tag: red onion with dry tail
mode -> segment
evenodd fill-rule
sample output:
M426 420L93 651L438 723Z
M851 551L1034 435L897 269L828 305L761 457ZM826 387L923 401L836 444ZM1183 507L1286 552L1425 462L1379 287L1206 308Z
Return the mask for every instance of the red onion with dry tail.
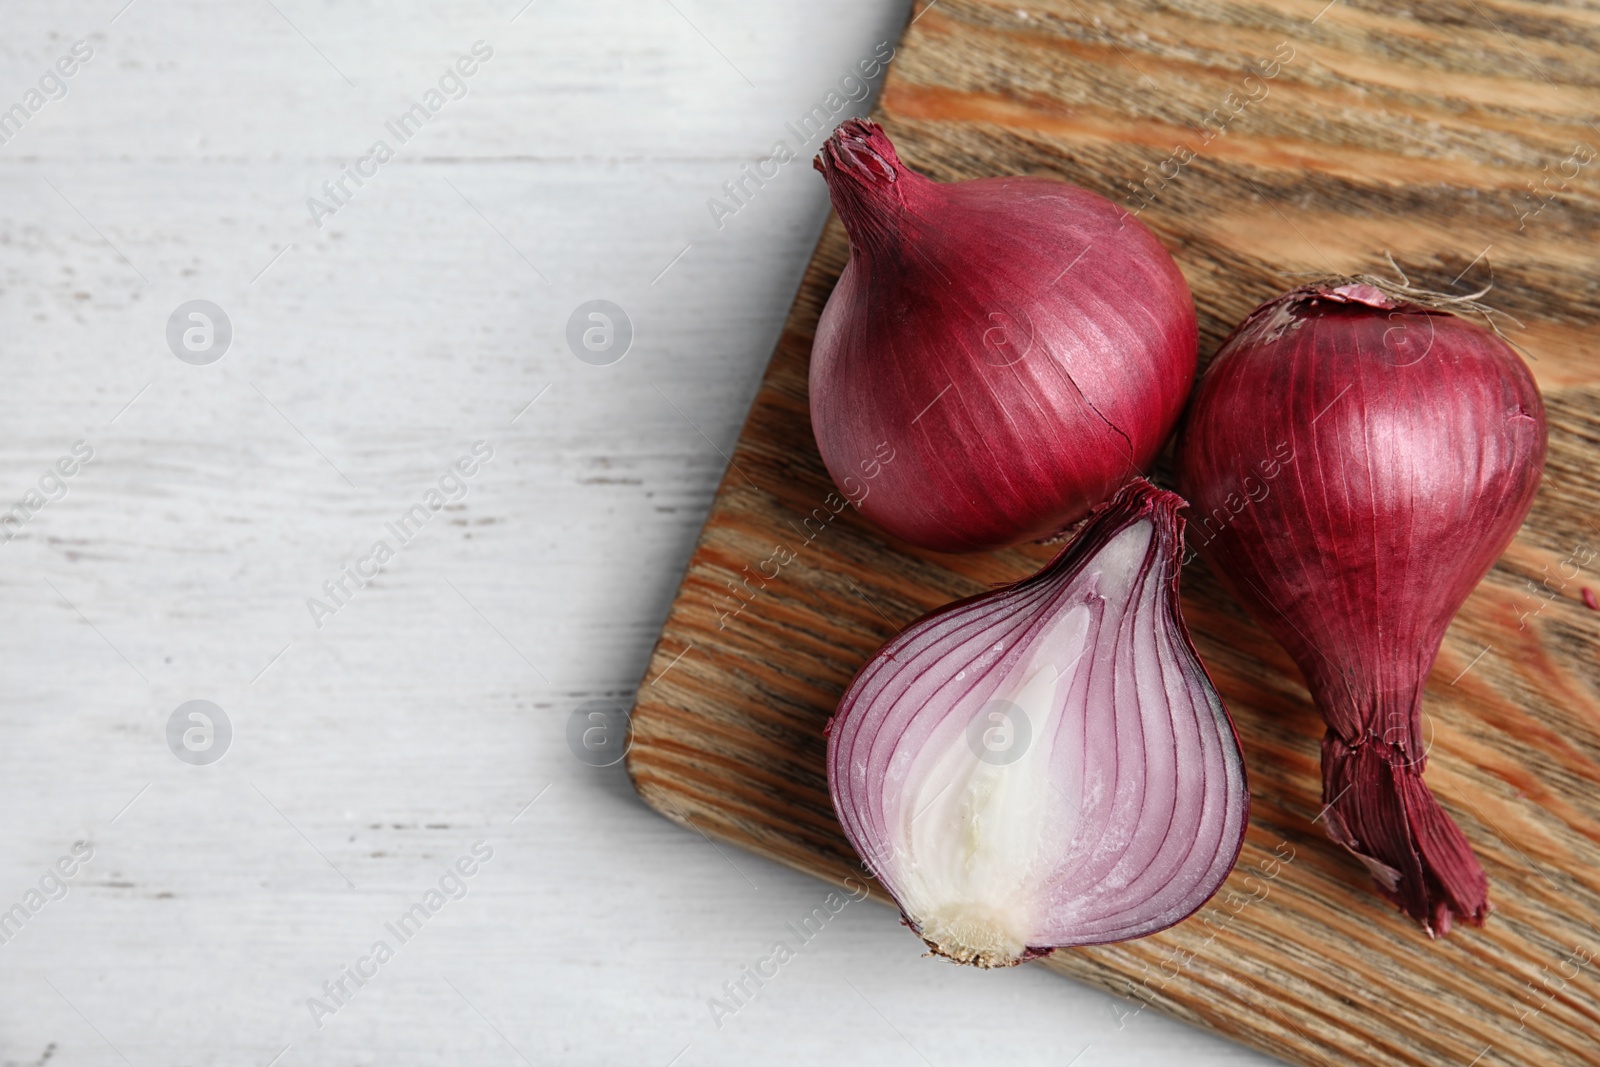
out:
M821 455L840 490L855 501L858 468L886 440L898 455L857 506L869 518L895 537L942 552L998 548L1058 533L1149 465L1177 421L1198 365L1195 309L1185 279L1157 239L1127 211L1094 193L1051 179L1018 176L939 184L905 167L879 126L854 119L839 126L816 160L852 245L850 258L820 317L810 365L810 415Z
M1520 357L1496 335L1440 308L1474 306L1365 278L1336 280L1295 290L1258 308L1228 340L1197 388L1179 444L1180 490L1193 502L1192 540L1257 621L1286 648L1302 672L1327 728L1322 747L1324 819L1329 834L1363 861L1383 895L1438 937L1457 920L1480 925L1490 908L1486 878L1465 837L1422 781L1427 755L1421 718L1422 690L1449 622L1513 537L1532 504L1546 452L1545 415L1538 389Z

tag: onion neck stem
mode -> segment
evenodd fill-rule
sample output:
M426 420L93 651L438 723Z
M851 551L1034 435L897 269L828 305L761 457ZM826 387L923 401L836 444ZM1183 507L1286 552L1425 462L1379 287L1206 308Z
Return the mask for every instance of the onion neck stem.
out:
M840 125L819 152L813 164L826 180L833 206L849 234L853 252L879 247L896 239L903 219L918 194L935 183L903 165L883 129L870 121L851 119Z

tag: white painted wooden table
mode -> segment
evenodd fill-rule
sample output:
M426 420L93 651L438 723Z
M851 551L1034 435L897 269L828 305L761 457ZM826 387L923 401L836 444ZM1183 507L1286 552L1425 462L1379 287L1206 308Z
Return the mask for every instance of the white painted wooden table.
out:
M1032 968L984 975L926 959L886 908L849 906L749 1006L717 1026L707 1003L826 895L824 885L672 827L637 802L620 767L586 767L567 749L567 717L584 700L631 695L827 208L822 183L802 158L717 228L706 203L900 25L904 0L791 4L690 0L375 4L300 0L10 1L0 22L0 128L0 506L22 504L0 528L0 592L5 606L0 722L0 1060L7 1064L327 1064L1170 1063L1255 1063L1253 1055L1146 1012L1120 1030L1109 999ZM607 367L580 362L565 342L568 315L593 298L622 306L636 333L625 359ZM192 766L168 747L168 718L187 700L213 701L232 727L222 759ZM218 306L233 330L226 352L196 333L187 363L168 345L168 317L200 298ZM384 124L437 101L405 143ZM476 443L493 457L458 482L448 474ZM442 479L451 501L430 511L427 492ZM388 528L418 503L406 542Z

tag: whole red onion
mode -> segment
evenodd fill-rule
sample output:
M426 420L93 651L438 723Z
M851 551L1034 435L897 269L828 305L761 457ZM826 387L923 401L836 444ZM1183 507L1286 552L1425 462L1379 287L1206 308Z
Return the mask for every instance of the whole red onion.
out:
M881 127L853 119L838 128L816 159L850 239L851 255L818 323L810 367L810 415L821 455L840 490L886 532L915 544L947 552L1002 547L1060 532L1148 465L1174 426L1198 365L1196 315L1186 281L1160 243L1137 219L1101 196L1059 181L1024 176L939 184L904 167ZM860 474L886 442L897 454L863 496Z
M845 834L901 908L908 924L941 956L985 967L1009 966L1060 947L1118 942L1167 928L1197 910L1223 883L1239 854L1248 822L1249 791L1233 726L1192 645L1177 605L1184 501L1137 478L1096 511L1076 538L1040 573L1014 585L951 604L915 622L861 667L830 722L827 760L830 791Z
M1426 758L1420 711L1423 687L1450 620L1512 538L1532 504L1547 447L1544 411L1537 387L1519 356L1492 333L1433 306L1415 290L1386 291L1367 280L1337 280L1296 290L1259 307L1228 340L1198 387L1179 445L1179 482L1193 505L1192 541L1253 615L1293 656L1328 727L1322 749L1326 830L1365 863L1383 894L1436 935L1446 934L1454 918L1480 925L1489 908L1486 879L1466 839L1421 780Z

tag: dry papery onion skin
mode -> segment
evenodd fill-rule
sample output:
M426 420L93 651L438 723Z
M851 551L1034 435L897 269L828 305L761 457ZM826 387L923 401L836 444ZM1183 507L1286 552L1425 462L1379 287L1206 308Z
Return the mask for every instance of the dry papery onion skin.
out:
M911 625L861 667L829 724L827 763L831 795L845 834L934 954L982 967L1010 966L1060 948L1129 940L1170 927L1199 909L1220 887L1236 861L1248 822L1247 774L1231 721L1190 640L1177 604L1184 501L1138 478L1094 512L1078 536L1034 577L946 606Z
M1520 358L1498 335L1455 314L1491 314L1471 298L1449 298L1371 277L1331 279L1302 287L1258 307L1225 344L1197 387L1178 445L1179 488L1192 502L1190 540L1250 613L1293 657L1327 726L1322 748L1326 832L1363 862L1381 894L1437 937L1459 920L1480 926L1490 909L1487 879L1464 835L1422 782L1428 751L1421 716L1422 690L1452 618L1510 541L1530 509L1547 449L1544 409L1536 384Z
M896 455L857 506L868 519L893 536L926 549L949 552L988 550L1056 535L1149 466L1176 424L1197 370L1197 323L1193 300L1183 275L1158 239L1134 215L1096 193L1045 177L1001 177L942 183L905 167L883 130L871 122L850 119L837 129L816 158L850 242L850 257L821 314L810 356L809 403L818 450L841 493L856 501L863 467L886 441Z

